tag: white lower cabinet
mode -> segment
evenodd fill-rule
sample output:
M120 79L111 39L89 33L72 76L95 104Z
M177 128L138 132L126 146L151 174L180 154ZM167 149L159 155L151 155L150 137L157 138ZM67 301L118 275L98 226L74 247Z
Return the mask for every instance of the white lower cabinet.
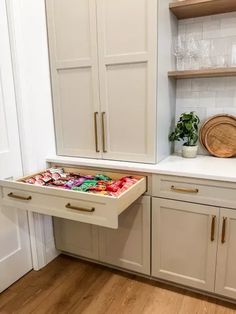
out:
M54 220L54 232L56 248L62 251L68 252L72 254L79 255L79 256L91 259L99 259L98 234L98 227L90 224L87 224L65 219L59 218L54 217L53 222Z
M102 262L106 263L144 274L150 275L150 202L150 197L144 195L119 216L119 227L117 230L106 228L99 228L100 248L100 258Z
M214 292L217 244L217 229L219 209L208 206L176 201L153 198L152 205L153 220L152 223L152 276L162 279L171 281L199 289Z
M236 210L226 209L221 209L220 220L220 231L218 247L217 262L216 280L216 284L215 293L228 297L236 299L236 265L235 267L236 259Z
M54 218L54 230L56 245L57 249L72 254L91 259L97 260L101 262L144 274L150 275L150 227L151 223L150 216L150 196L142 196L123 212L119 216L119 229L113 229L100 227L59 218Z

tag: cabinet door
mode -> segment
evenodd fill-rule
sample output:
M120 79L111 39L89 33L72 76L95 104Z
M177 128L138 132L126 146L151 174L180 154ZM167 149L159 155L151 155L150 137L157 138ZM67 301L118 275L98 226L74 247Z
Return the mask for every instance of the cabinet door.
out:
M53 217L54 227L54 232L56 248L60 250L68 253L77 255L83 257L93 259L98 259L98 228L92 225L64 219Z
M102 228L99 229L100 255L100 261L113 265L144 274L150 275L150 197L144 195L119 216L119 228L115 230L114 229Z
M217 243L217 226L219 213L219 209L213 207L205 206L182 202L154 198L152 204L153 204L152 241L152 275L155 277L175 282L196 288L213 292L214 289Z
M48 33L50 57L52 87L56 134L57 148L58 155L89 157L99 157L99 141L96 146L96 129L99 134L99 125L95 126L95 113L99 111L98 67L97 53L96 8L95 0L46 0Z
M219 294L224 295L231 298L236 298L236 269L235 265L236 257L236 211L228 209L221 209L220 220L220 226L218 246L217 260L216 283L216 287L215 292Z
M157 0L97 0L98 32L98 47L99 61L100 95L104 125L104 137L103 158L130 161L145 162L150 163L155 162L155 140L156 100L156 73L157 21Z

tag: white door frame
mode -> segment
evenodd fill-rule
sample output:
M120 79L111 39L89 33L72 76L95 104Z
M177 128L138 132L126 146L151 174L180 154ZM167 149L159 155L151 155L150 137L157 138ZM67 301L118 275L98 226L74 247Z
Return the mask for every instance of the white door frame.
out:
M22 11L24 12L23 7L29 6L29 1L9 0L5 0L7 9L9 33L10 35L10 41L12 57L13 70L16 98L20 140L21 150L23 169L23 173L27 175L27 171L31 168L29 156L25 156L25 150L28 149L24 134L25 130L25 123L24 108L25 104L22 98L22 83L20 69L21 56L17 55L24 45L29 43L23 41L24 37L19 35L21 30L19 31L20 26L21 20L19 24L19 16L23 21ZM34 270L39 270L45 266L59 254L51 240L49 242L50 244L48 245L46 233L51 232L50 238L53 239L52 226L48 232L45 228L49 225L45 223L45 217L39 214L28 212L28 216L29 224L31 245L33 265ZM44 0L39 0L30 2L33 7L35 4L35 10L37 9L37 5L44 5ZM47 151L47 147L45 147L45 156L37 166L40 167L45 161L47 154L51 154L51 151ZM47 95L47 99L48 107L50 107L51 102L51 94ZM55 143L53 131L49 135L53 138L54 144L48 144L50 147L55 145ZM34 73L35 77L32 77L33 82L38 73ZM50 79L48 81L48 87L50 90ZM53 129L53 122L49 126L49 132L51 126ZM44 16L40 16L39 19L44 19ZM41 20L42 24L44 25L45 21ZM49 221L50 224L50 217L46 217ZM28 76L28 81L32 78ZM42 54L39 50L38 55ZM16 19L16 14L18 18L18 22ZM27 26L31 28L32 24ZM47 52L47 43L45 46ZM44 61L48 63L48 59ZM49 64L45 64L46 68ZM45 141L43 137L41 141ZM44 34L46 39L47 34ZM54 146L51 150L55 149ZM50 108L46 109L50 111ZM37 56L35 56L36 60ZM45 78L49 79L49 77ZM39 84L38 88L40 88Z

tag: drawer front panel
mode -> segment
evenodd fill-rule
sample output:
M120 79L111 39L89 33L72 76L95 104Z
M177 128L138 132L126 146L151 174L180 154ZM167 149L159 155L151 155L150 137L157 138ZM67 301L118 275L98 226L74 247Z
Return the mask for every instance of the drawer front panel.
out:
M118 216L146 191L146 177L136 176L139 180L127 190L116 197L114 197L98 194L74 191L56 188L38 186L36 185L23 183L21 178L17 181L0 181L1 195L0 201L3 205L10 206L39 213L86 223L113 228L118 228ZM109 173L105 173L113 178L119 178L127 174ZM73 169L73 171L77 171L80 173L79 169ZM93 173L88 170L89 174Z
M17 208L31 211L39 213L68 219L77 221L115 228L117 228L117 222L118 216L115 210L107 207L105 203L92 202L61 197L55 196L44 195L39 193L25 192L15 189L3 188L3 196L2 201L3 205L12 206ZM23 199L8 197L11 192L15 196L20 197ZM31 199L27 200L25 199L31 196Z
M153 196L164 198L179 200L203 204L207 204L217 206L228 207L236 209L236 184L216 181L204 180L173 176L153 175Z

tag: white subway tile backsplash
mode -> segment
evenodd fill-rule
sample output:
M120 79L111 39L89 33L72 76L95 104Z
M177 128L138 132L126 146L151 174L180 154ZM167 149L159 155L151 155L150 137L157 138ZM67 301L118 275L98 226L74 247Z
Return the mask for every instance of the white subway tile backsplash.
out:
M222 110L226 108L230 108L234 107L234 99L235 95L234 91L224 90L226 91L220 91L216 92L216 108L221 108Z
M221 38L221 21L219 20L205 20L207 21L203 21L203 39Z
M201 23L191 23L193 24L188 24L186 28L186 37L190 35L195 37L197 39L202 39L203 29L203 24Z
M213 107L213 109L216 105L216 100L215 93L213 92L206 91L202 91L199 96L199 106L205 108Z
M192 79L191 90L194 91L200 91L200 92L204 91L208 91L209 81L210 80L202 78L198 78L196 79Z
M221 18L220 29L221 33L221 37L226 37L235 36L236 34L236 26L235 28L236 22L236 17L235 13L232 17L232 15L225 15L225 16Z
M180 79L182 80L178 80L177 83L177 92L190 91L192 91L191 82L191 80Z

